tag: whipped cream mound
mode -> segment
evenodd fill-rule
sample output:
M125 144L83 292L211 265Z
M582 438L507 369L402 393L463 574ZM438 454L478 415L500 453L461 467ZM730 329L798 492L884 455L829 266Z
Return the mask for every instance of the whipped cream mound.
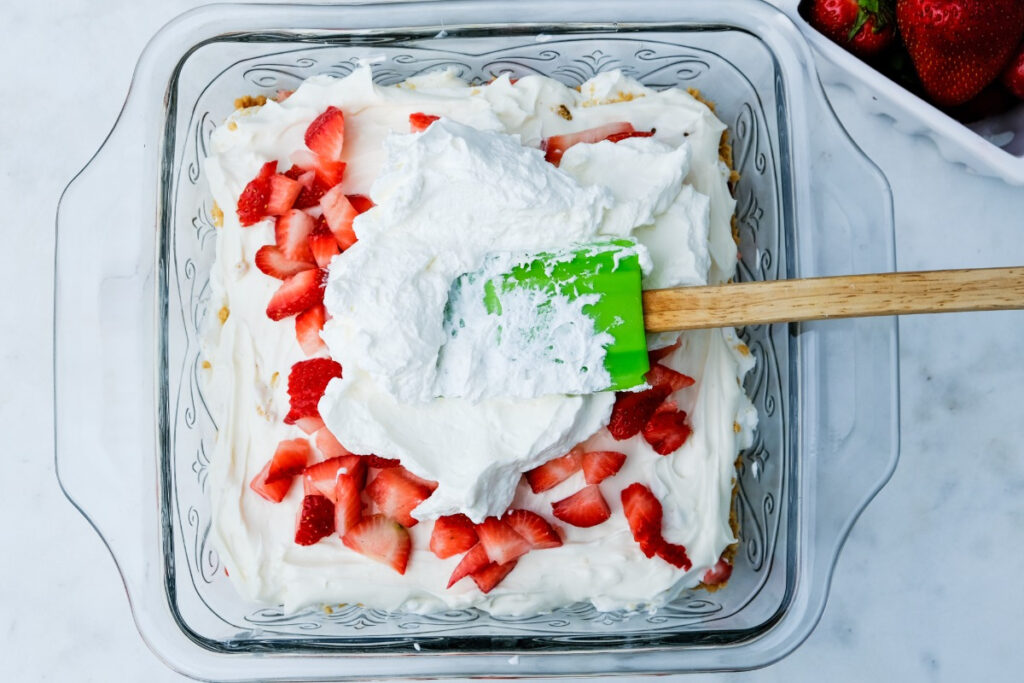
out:
M211 538L242 597L283 606L289 612L313 603L359 603L371 608L427 612L476 606L498 615L532 614L585 600L604 610L658 606L697 582L735 539L728 524L737 452L751 443L757 415L741 387L754 359L730 329L686 332L679 348L660 361L697 381L671 397L689 414L693 433L679 451L663 457L638 436L615 442L605 429L614 395L559 396L529 376L438 372L436 363L446 352L442 310L453 279L483 264L484 253L518 254L609 236L631 236L650 252L645 288L725 282L735 272L736 252L729 223L735 207L717 151L724 126L706 106L678 88L656 92L617 72L602 73L576 90L539 75L469 87L448 71L435 71L395 87L376 87L366 67L345 78L315 77L304 82L287 100L237 112L213 133L205 169L212 195L225 212L211 274L208 330L203 339L205 395L219 430L211 461ZM581 472L542 494L533 494L519 473L585 440L586 450L619 450L628 455L624 468L600 485L612 513L610 520L588 529L561 524L563 547L528 553L494 591L483 596L469 580L444 588L460 557L439 560L428 549L432 522L410 528L414 549L404 576L344 548L336 534L305 548L292 540L303 487L296 485L280 504L270 504L248 489L279 441L305 435L280 419L288 412L287 375L292 364L305 358L291 325L268 320L265 305L280 283L252 267L256 250L275 241L272 220L242 229L233 210L241 191L267 160L289 167L308 124L330 104L346 114L344 193L370 195L378 206L355 221L359 242L332 262L326 300L333 317L323 334L345 375L330 384L319 409L328 426L349 449L399 458L412 472L439 481L439 489L413 513L421 520L459 510L477 519L514 505L552 518L550 505L585 486ZM663 503L665 539L685 545L694 566L688 572L643 555L628 529L618 494L626 485L646 482ZM653 138L572 146L555 169L536 150L544 138L626 120L638 130L657 129ZM408 116L417 111L444 117L422 134L409 135ZM519 388L517 397L488 395L487 385L500 380ZM465 398L435 399L437 388L460 386ZM651 348L671 345L677 335L651 335Z

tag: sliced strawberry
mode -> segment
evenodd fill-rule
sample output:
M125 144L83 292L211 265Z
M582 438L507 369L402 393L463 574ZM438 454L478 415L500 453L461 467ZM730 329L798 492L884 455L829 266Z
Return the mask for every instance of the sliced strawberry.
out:
M617 440L623 440L638 434L670 392L667 386L656 386L647 390L636 392L617 392L608 427L609 432Z
M707 570L703 576L702 581L706 586L716 586L725 583L731 576L733 567L724 557L719 559L715 565Z
M665 410L657 410L643 428L643 437L650 444L654 451L662 455L667 455L674 452L683 445L693 431L686 422L687 416L686 412L673 408Z
M350 476L361 491L365 483L366 471L365 464L359 456L353 455L346 455L333 458L306 467L302 474L304 483L308 483L307 490L326 496L335 503L335 484L341 476Z
M300 418L311 417L320 418L317 405L331 379L342 377L342 366L329 358L315 358L295 363L290 370L287 389L290 400L290 409L283 421L287 424L295 424Z
M330 458L338 457L351 454L336 438L327 428L319 430L316 434L316 447L325 457Z
M588 484L597 484L618 472L626 460L626 455L620 452L612 451L595 451L582 454L582 464L585 480Z
M670 564L687 572L692 567L692 563L684 546L670 543L662 541L656 551L658 556Z
M277 503L281 502L288 493L294 480L293 478L285 478L272 482L268 482L267 479L272 462L269 460L262 470L253 479L250 483L250 488L262 497L271 502Z
M621 498L624 514L635 541L639 543L642 551L649 558L654 555L661 541L661 530L663 515L662 505L649 488L639 483L633 483L621 492Z
M478 538L474 525L470 519L462 514L458 514L439 517L434 523L429 546L430 550L439 558L443 559L467 551L477 544Z
M314 259L308 244L309 238L314 226L314 220L309 214L298 209L291 209L278 218L275 225L275 236L277 245L288 259L313 263Z
M342 539L343 544L353 550L369 558L388 565L400 574L404 574L407 566L412 544L408 531L395 521L383 515L373 515L363 519L345 533Z
M562 482L582 468L581 450L577 447L565 455L551 460L544 464L525 473L526 480L534 493L539 493L550 489Z
M348 531L356 526L362 518L363 506L361 495L362 486L358 476L350 474L339 474L333 492L335 507L335 530L340 536L344 536ZM365 468L362 475L365 476Z
M649 131L635 131L618 133L607 136L605 139L612 142L618 142L627 138L646 137L650 137L654 135L656 131L654 128Z
M315 162L314 169L318 179L329 188L333 188L342 182L346 168L346 162L333 161L317 158Z
M517 564L517 559L504 564L492 563L470 574L471 578L476 584L482 593L487 594L511 572Z
M336 161L340 159L344 143L345 125L343 112L334 106L330 106L312 121L305 132L304 139L306 146L321 158L330 161Z
M342 250L346 249L356 242L356 236L351 224L358 213L339 186L335 186L321 198L320 203L326 222Z
M309 246L316 264L322 268L327 268L332 258L342 251L334 235L327 226L326 220L322 215L316 221L313 229L309 237Z
M320 495L306 495L303 499L296 524L295 544L306 546L314 544L334 531L334 505L327 497Z
M307 440L303 438L280 441L271 460L266 479L269 484L284 479L291 480L291 478L303 472L312 454L312 450Z
M363 456L366 460L368 466L373 468L384 469L399 467L402 465L398 459L387 459L371 454L369 455Z
M325 428L325 424L319 415L300 417L295 420L294 424L307 434L312 435Z
M411 478L404 468L396 467L381 470L366 489L367 493L376 504L381 513L398 521L406 527L411 527L417 524L418 520L411 516L411 511L430 496L431 492L429 487Z
M302 180L304 176L312 172L293 164L290 168L283 172L282 175L294 180L298 181L305 186L308 187L307 180Z
M517 533L529 542L533 549L542 549L558 547L563 544L562 540L555 528L539 515L531 511L522 509L507 511L501 519Z
M578 143L596 143L618 134L635 132L633 126L627 122L616 122L573 133L553 136L544 140L545 157L547 161L557 166L560 162L562 156L567 149Z
M268 317L276 321L302 312L322 303L325 284L326 271L321 269L303 270L285 280L271 298L266 311Z
M276 174L269 178L269 193L266 211L268 215L281 216L291 209L303 188L302 184L284 175Z
M295 322L296 337L302 350L308 356L312 356L327 347L320 336L326 317L326 310L323 304L319 304L297 315Z
M332 186L328 184L317 175L315 171L309 171L304 173L298 178L299 182L303 183L303 187L296 199L294 207L298 209L306 209L319 206L320 199Z
M610 509L597 485L589 485L578 492L562 500L552 503L553 513L555 517L571 525L585 528L595 526L607 520L610 516Z
M477 533L481 544L484 548L490 561L502 564L512 561L529 551L532 547L529 541L519 534L507 523L496 517L489 517L476 527Z
M439 116L426 114L419 112L410 114L409 121L412 132L421 132L425 130L435 121L436 121L440 118Z
M665 386L669 388L670 392L674 392L686 387L692 386L695 382L693 378L678 372L659 363L654 363L646 374L645 379L652 387Z
M678 349L681 345L681 339L677 339L674 344L649 351L649 359L652 366L664 359Z
M312 263L288 259L278 247L273 245L264 245L257 252L254 258L255 265L262 272L272 277L283 280L303 271L312 269L315 267Z
M453 572L448 583L448 589L464 577L482 569L491 563L486 551L481 543L477 543L464 556Z
M264 164L256 178L249 182L240 194L237 206L239 221L242 226L247 226L255 224L267 216L267 205L270 195L270 177L275 173L277 165L276 160Z
M358 194L345 195L359 215L375 206L374 202L368 196Z

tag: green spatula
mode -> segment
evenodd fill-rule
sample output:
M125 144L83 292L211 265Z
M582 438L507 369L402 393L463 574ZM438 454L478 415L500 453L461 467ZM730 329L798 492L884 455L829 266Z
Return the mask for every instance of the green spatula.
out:
M1024 308L1024 267L890 273L759 282L642 291L642 272L635 242L623 239L584 245L564 252L535 254L507 270L487 277L481 289L485 311L507 327L528 328L523 336L544 345L545 308L553 301L585 301L579 309L593 324L593 341L604 346L604 368L610 378L607 385L592 390L624 390L643 385L649 366L645 333L853 317ZM481 275L471 273L457 280L452 291ZM509 303L521 307L523 301L532 302L533 311L511 311ZM448 317L459 318L459 311L448 311ZM524 291L535 295L523 298Z

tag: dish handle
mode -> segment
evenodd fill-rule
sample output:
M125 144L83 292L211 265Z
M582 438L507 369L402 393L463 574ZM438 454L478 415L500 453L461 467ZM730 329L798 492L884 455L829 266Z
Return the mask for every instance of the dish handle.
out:
M162 554L151 550L157 539L158 484L153 446L156 426L156 396L154 364L156 192L146 184L155 153L145 135L140 112L132 112L130 101L99 151L67 186L58 204L56 223L54 334L55 430L56 475L64 493L94 527L110 550L132 601L140 595L144 577L159 575L158 567L147 566Z

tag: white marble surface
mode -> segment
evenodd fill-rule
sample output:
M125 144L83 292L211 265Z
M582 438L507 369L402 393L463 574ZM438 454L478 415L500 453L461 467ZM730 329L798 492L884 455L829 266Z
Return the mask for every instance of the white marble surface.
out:
M7 102L0 106L0 236L2 378L7 389L0 393L0 432L6 436L0 535L0 681L183 680L152 656L137 634L115 568L101 541L59 493L52 464L51 323L53 215L60 189L94 152L118 113L138 54L151 33L175 14L200 3L192 1L64 0L53 2L5 2L0 27L0 79ZM1024 366L1020 349L1024 312L907 318L901 321L902 455L896 474L855 526L837 567L830 600L820 625L801 648L778 664L757 672L696 677L708 681L900 680L905 681L1019 680L1024 664L1019 615L1024 612L1024 592L1018 587L1024 519ZM849 91L828 91L845 125L890 178L895 194L899 266L904 269L1024 264L1024 190L970 175L942 160L930 142L897 134L883 119L863 116Z

